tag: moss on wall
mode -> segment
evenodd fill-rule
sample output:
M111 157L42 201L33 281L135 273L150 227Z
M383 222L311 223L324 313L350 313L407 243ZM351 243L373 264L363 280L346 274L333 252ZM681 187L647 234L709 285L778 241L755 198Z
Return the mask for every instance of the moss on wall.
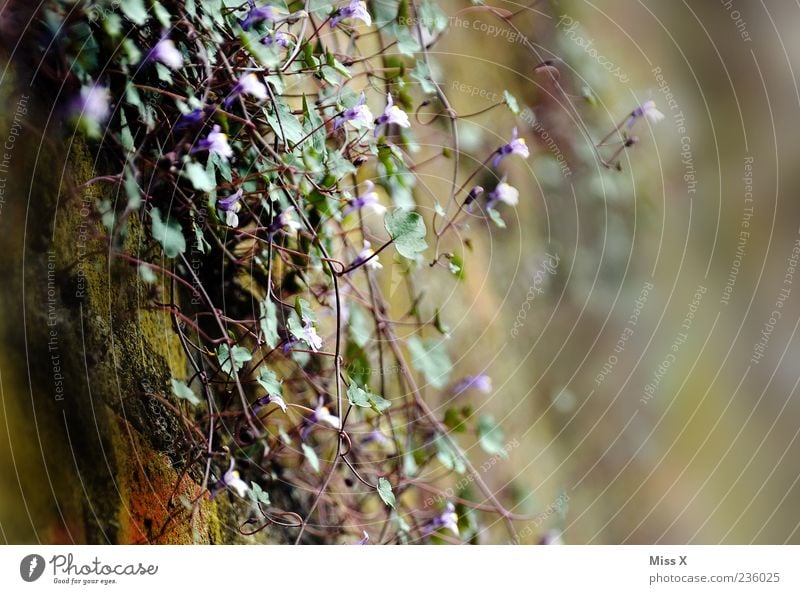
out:
M31 522L21 522L18 534L5 534L8 542L164 543L177 544L193 543L276 542L281 535L267 531L246 539L234 529L245 520L224 494L212 501L201 489L202 477L184 464L187 450L184 425L163 400L182 406L170 394L169 377L185 377L187 364L169 312L145 308L149 287L140 280L135 266L120 258L110 258L105 231L94 210L98 191L110 192L102 198L113 199L110 184L80 191L78 186L93 176L95 168L89 149L80 140L67 145L31 134L17 141L13 156L15 168L8 181L0 234L0 270L6 283L1 296L7 352L0 360L3 376L17 378L13 385L4 382L5 417L20 479L0 501L0 519L18 514L20 501L33 508ZM153 250L144 240L140 223L134 220L129 226L124 248L136 254L141 246ZM33 431L40 443L17 445L17 441L30 440ZM144 255L160 258L157 250Z

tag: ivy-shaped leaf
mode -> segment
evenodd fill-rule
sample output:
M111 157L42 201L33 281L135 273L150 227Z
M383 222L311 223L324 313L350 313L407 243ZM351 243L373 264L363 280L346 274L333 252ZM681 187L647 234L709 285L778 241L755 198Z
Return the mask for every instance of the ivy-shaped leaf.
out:
M441 389L448 383L452 365L442 341L430 339L423 342L418 337L410 337L407 342L412 358L412 365L422 373L428 383L436 389Z
M501 428L496 423L493 417L487 415L480 418L478 424L478 428L479 442L483 450L490 455L496 455L504 458L508 457L504 444L504 436Z
M267 296L260 304L260 325L266 344L271 348L275 348L279 342L277 313L277 309L274 303Z
M251 482L251 486L247 493L250 499L255 503L260 503L266 505L270 505L270 498L268 493L262 489L259 483Z
M259 375L257 379L258 383L263 387L267 394L280 396L282 393L282 387L281 383L274 372L269 369L265 366L262 366L259 371Z
M391 484L385 477L379 477L377 485L377 491L384 504L394 509L396 504L396 498L393 492Z
M437 451L437 460L446 468L454 471L459 474L464 474L466 470L465 465L461 457L448 440L443 436L439 434L434 441Z
M186 251L186 241L181 227L179 223L173 219L168 218L166 222L162 221L160 212L157 208L153 208L151 212L152 223L151 227L153 238L160 243L167 258L174 258Z
M212 192L216 187L216 181L213 175L209 173L207 168L196 162L187 162L183 168L182 175L187 178L195 189L202 192Z
M172 391L174 395L181 399L188 401L191 405L196 406L200 405L201 401L187 384L180 380L173 378L171 378Z
M143 25L149 18L148 12L143 0L121 0L120 7L124 15L131 21L137 25Z
M349 334L355 344L363 349L371 338L371 330L369 326L369 319L358 305L352 305L350 308L350 314L348 320L348 326Z
M399 209L385 215L384 225L391 238L396 249L399 254L409 259L416 260L417 256L428 247L425 240L426 228L422 217L417 213Z
M390 402L381 396L367 391L358 386L353 382L348 388L347 393L348 401L354 406L365 408L370 408L380 415L392 406Z
M236 345L231 350L227 344L223 344L218 348L217 357L222 371L231 376L242 368L244 364L252 359L252 354L247 348Z
M436 92L436 87L431 76L430 70L427 64L423 60L418 60L415 67L410 73L410 75L413 79L418 81L423 92L427 94L432 94Z

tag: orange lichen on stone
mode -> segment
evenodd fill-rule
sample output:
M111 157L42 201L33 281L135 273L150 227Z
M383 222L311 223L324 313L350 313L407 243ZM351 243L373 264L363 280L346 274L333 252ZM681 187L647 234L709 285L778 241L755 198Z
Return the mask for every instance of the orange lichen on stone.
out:
M180 473L173 468L167 456L152 449L131 425L122 419L118 419L120 431L115 446L117 469L116 481L120 492L119 525L116 541L120 544L185 544L210 542L209 518L214 512L214 505L210 501L207 493L202 493L201 487L187 473ZM194 501L200 502L193 513Z

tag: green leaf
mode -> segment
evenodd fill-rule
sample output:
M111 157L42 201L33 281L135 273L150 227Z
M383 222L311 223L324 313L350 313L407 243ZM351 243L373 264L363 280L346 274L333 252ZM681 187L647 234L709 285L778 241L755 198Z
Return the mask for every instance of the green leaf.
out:
M413 57L415 53L422 49L416 34L416 31L412 32L409 28L395 24L391 29L397 40L397 48L399 52L409 57Z
M264 109L265 116L270 126L281 141L285 145L291 144L293 146L301 140L305 135L304 129L298 118L294 115L289 107L280 97L276 97L274 104L274 109Z
M131 133L124 110L119 109L121 130L120 131L120 142L127 153L132 153L134 149L134 140Z
M519 106L517 99L506 90L504 90L503 94L504 100L506 104L514 115L519 115L520 111Z
M216 187L216 179L208 172L207 168L196 162L189 162L185 164L182 174L187 177L195 189L202 192L212 192Z
M348 401L354 406L365 408L370 408L380 415L391 406L390 402L381 396L367 391L357 386L354 381L348 388L347 393Z
M438 340L429 339L423 342L418 337L410 337L407 342L412 358L412 365L423 374L427 382L437 389L441 389L448 383L452 365L443 343Z
M493 208L489 208L487 211L491 219L497 227L505 229L507 226L505 222L502 218L500 214L497 210Z
M275 348L279 342L278 328L277 311L275 304L267 296L260 304L260 325L266 344L271 348Z
M259 371L259 376L257 379L258 383L263 387L267 394L280 396L282 393L282 387L281 383L274 372L269 369L265 366L262 366Z
M436 86L434 85L428 65L424 61L420 60L416 62L416 66L410 73L410 75L413 79L418 81L423 92L427 94L432 94L436 92Z
M155 65L156 73L160 81L168 84L172 84L172 75L171 70L162 64L156 61Z
M150 267L145 265L140 265L138 268L139 275L143 282L149 284L153 284L157 282L158 278Z
M377 484L377 491L384 504L394 509L396 504L396 498L392 490L391 484L385 477L380 477Z
M433 35L434 35L446 29L448 25L448 17L435 2L428 0L423 0L419 6L419 12L420 20L424 27Z
M302 320L308 320L315 323L317 319L316 315L309 302L304 299L297 297L295 300L295 310L298 316Z
M349 334L356 345L362 348L367 344L371 337L371 331L369 325L369 319L364 313L360 306L352 305L350 309L350 313L348 323Z
M315 451L311 447L304 443L300 445L307 460L315 472L319 474L320 466L319 459Z
M230 349L227 344L223 344L218 348L217 357L221 367L222 371L232 376L242 368L244 364L252 359L252 355L248 349L237 345Z
M496 423L492 416L487 415L481 417L478 423L478 432L480 445L485 452L491 455L496 455L507 459L508 455L504 446L504 436L501 428Z
M321 115L316 110L311 108L308 103L307 97L303 94L303 101L304 125L305 133L311 135L312 145L316 151L322 153L325 147L326 132ZM312 130L316 130L312 135Z
M124 15L130 20L137 25L143 25L148 20L149 16L143 0L122 0L120 3L120 7Z
M170 14L159 2L154 0L152 3L152 8L155 15L162 27L166 28L170 28L171 23Z
M124 185L128 201L127 206L127 210L137 210L141 203L141 193L137 183L135 175L130 167L126 167L124 177Z
M174 395L181 399L188 401L191 405L196 406L201 405L201 400L197 397L189 386L182 381L174 378L171 378L172 391Z
M437 458L442 465L446 468L454 471L459 474L463 474L466 469L461 457L448 440L442 435L438 435L434 441L437 451Z
M399 209L385 215L384 225L391 237L398 253L403 256L412 260L416 260L418 254L424 251L428 247L425 240L426 230L423 218L417 213Z
M250 488L248 491L248 495L253 502L254 503L260 503L266 505L270 505L270 498L268 493L262 489L260 485L255 482L251 482Z
M337 151L330 151L327 156L326 162L325 163L328 173L337 180L339 180L356 171L355 166L350 161L346 159Z
M160 243L167 258L174 258L186 251L186 241L181 227L179 223L173 219L168 217L166 222L162 222L160 211L156 207L151 210L152 226L152 234L154 239Z
M259 64L265 68L272 68L280 63L280 54L277 48L276 44L268 45L261 43L258 35L242 30L240 34L240 38L242 45Z

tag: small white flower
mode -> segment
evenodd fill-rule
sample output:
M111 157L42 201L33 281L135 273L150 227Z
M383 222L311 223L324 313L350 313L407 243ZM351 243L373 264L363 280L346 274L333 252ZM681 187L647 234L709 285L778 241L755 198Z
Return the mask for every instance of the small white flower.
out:
M346 122L348 122L356 128L368 127L372 125L374 121L374 117L370 109L366 104L366 98L363 92L358 102L354 106L343 111L341 115L337 118L333 127L338 128Z
M174 42L168 38L162 38L153 48L150 53L150 58L163 64L173 70L179 70L183 65L184 59L182 54L177 48Z
M303 333L306 341L309 345L312 351L318 351L322 348L323 342L321 338L317 333L316 329L312 321L308 318L304 316L303 319Z
M217 204L218 208L225 213L225 219L228 226L236 228L239 224L238 213L241 209L241 199L244 191L240 188L237 192L226 198L218 201Z
M512 140L498 149L492 164L495 168L501 161L504 157L511 155L517 155L525 159L529 158L529 150L525 138L519 137L517 128L512 129Z
M200 140L194 152L201 150L206 150L218 154L224 161L233 156L233 151L228 142L226 133L221 132L220 125L214 125L212 130L206 138Z
M391 94L387 94L387 105L383 113L376 121L376 133L378 127L384 124L396 124L407 129L411 125L407 114L400 108L394 104Z
M291 214L284 211L279 215L280 219L281 226L288 228L291 233L295 234L302 229L302 224Z
M375 270L379 270L383 268L378 256L372 257L374 252L369 241L364 240L363 248L358 256L358 260L362 262L366 261L365 267Z
M244 75L239 79L223 103L227 109L239 95L249 95L260 101L265 100L268 96L268 91L265 85L258 78L256 74L251 72Z
M494 191L489 194L489 198L491 202L499 201L511 206L516 206L519 201L519 191L514 187L507 183L503 180L495 187Z
M386 207L380 203L378 195L374 190L375 186L371 180L366 180L365 185L366 189L363 193L348 201L346 208L342 211L342 217L346 217L355 210L368 208L380 216L386 213Z
M248 73L239 79L237 86L239 86L241 93L251 95L259 100L263 100L267 98L268 92L266 87L258 78L255 73Z
M371 17L367 9L366 4L363 0L351 0L348 6L342 8L337 11L331 20L331 27L335 27L340 22L344 19L354 19L361 20L366 26L370 26L373 23Z
M655 124L661 121L665 118L664 114L658 110L653 100L649 100L636 108L631 114L628 120L627 127L629 130L640 119L644 117L645 118L652 123Z
M249 489L247 483L240 478L238 471L231 469L224 474L222 481L225 486L237 492L240 497L244 497Z
M110 104L110 94L108 89L97 84L92 84L94 85L81 87L80 98L77 104L80 117L84 117L98 124L103 123L108 117L111 111Z

